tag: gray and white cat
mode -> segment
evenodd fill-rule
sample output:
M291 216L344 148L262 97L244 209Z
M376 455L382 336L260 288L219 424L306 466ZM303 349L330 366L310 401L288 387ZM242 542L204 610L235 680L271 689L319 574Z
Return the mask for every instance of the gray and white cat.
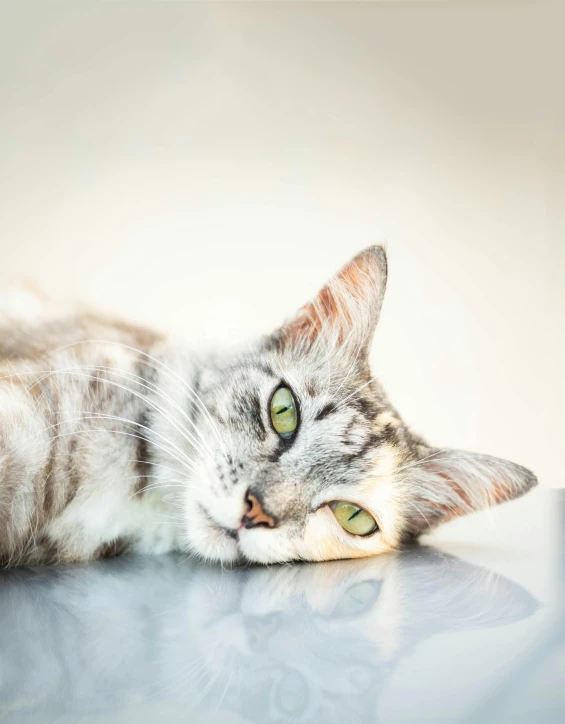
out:
M188 350L159 334L89 314L42 314L24 318L5 313L0 319L0 559L3 564L85 561L129 551L151 553L181 550L223 563L354 558L382 553L450 518L519 496L537 483L533 474L521 466L489 456L431 447L408 429L369 370L368 355L386 286L387 264L383 248L372 246L354 258L295 316L274 333L235 353L204 355Z

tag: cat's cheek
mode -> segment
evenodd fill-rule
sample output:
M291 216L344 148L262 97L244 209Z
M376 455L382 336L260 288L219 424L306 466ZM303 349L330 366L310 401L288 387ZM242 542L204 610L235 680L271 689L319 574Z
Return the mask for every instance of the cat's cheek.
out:
M203 516L195 501L189 499L185 501L184 514L186 521L185 544L189 551L196 553L209 561L225 563L234 563L239 561L241 557L237 543L224 532L215 526Z
M391 546L380 533L367 537L360 537L352 536L341 530L328 506L324 506L309 516L303 535L297 545L299 556L305 560L316 561L335 560L351 558L358 558L376 555L391 550Z

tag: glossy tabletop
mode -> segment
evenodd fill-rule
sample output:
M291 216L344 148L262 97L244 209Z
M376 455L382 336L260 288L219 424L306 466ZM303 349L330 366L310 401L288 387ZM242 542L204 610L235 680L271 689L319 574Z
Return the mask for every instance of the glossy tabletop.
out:
M17 569L0 573L0 722L191 722L311 722L315 724L361 722L536 722L565 722L565 491L537 491L492 513L472 516L445 526L411 550L364 560L223 570L177 556L120 558L82 566Z

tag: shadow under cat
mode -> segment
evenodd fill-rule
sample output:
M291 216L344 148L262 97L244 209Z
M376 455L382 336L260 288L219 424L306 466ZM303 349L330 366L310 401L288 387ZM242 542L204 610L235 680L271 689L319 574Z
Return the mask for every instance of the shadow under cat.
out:
M48 721L60 716L75 721L84 716L108 715L117 721L151 721L160 713L163 721L217 721L231 713L232 721L269 722L371 722L375 720L380 692L397 663L423 641L435 634L512 624L531 616L538 608L537 602L519 585L492 572L431 548L416 547L402 552L353 561L223 570L188 562L177 556L112 559L86 566L18 569L2 573L0 592L0 718L3 722Z

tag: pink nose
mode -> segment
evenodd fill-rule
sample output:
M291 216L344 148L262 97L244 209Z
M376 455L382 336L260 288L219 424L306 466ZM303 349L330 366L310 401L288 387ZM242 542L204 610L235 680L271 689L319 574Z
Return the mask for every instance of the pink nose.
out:
M276 526L276 522L274 518L265 512L258 498L249 491L246 496L246 502L249 508L242 518L242 527L249 529L259 526L273 528Z

